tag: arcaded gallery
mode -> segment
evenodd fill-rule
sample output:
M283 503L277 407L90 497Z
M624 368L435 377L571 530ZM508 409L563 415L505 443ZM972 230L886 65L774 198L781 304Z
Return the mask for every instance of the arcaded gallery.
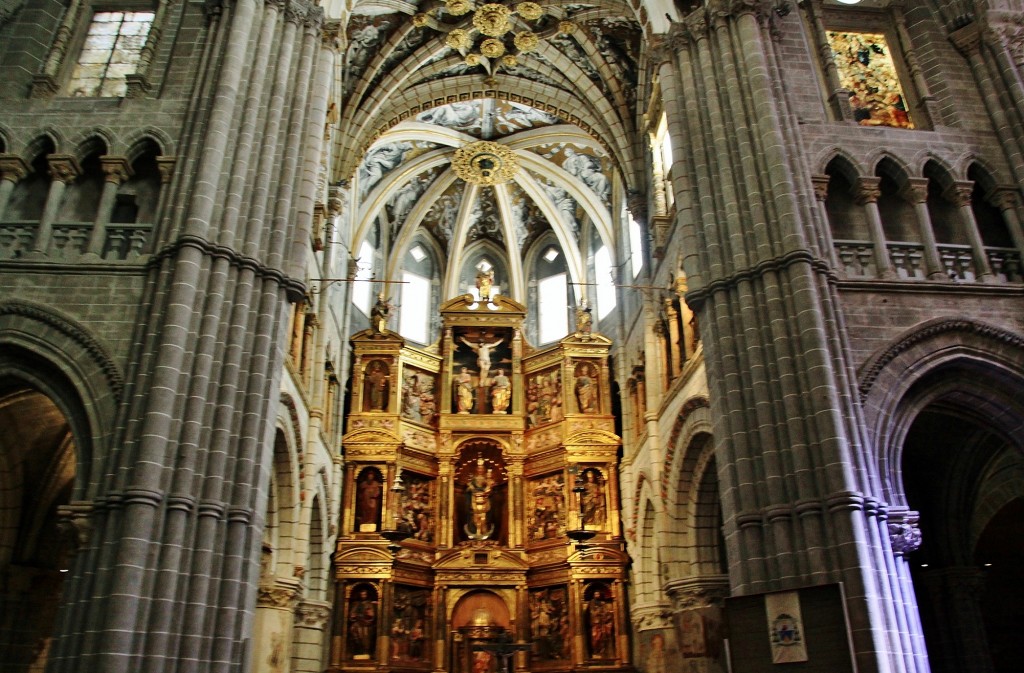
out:
M1024 0L0 0L0 673L1018 673L1024 650Z

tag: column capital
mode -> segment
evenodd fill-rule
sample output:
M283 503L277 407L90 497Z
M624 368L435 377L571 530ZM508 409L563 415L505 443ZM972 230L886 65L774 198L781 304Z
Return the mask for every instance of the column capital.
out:
M332 612L332 603L325 601L320 601L309 599L299 601L295 609L295 625L321 629L324 628Z
M342 33L343 29L340 20L333 19L324 21L322 32L323 47L336 51L340 49Z
M971 204L974 186L974 181L955 181L950 187L945 190L943 195L947 200L958 208L969 207Z
M906 184L899 194L910 203L919 204L927 203L929 178L908 178Z
M956 48L965 56L969 58L979 54L982 34L982 30L977 22L972 22L950 33L949 38Z
M706 576L672 580L665 584L664 589L667 595L672 599L676 610L681 610L721 606L725 598L729 597L730 593L728 575L710 575Z
M292 610L297 605L301 588L301 582L293 578L277 577L273 578L267 578L260 585L258 590L257 607Z
M1020 207L1020 197L1018 189L1015 187L1004 186L995 188L988 194L988 198L991 203L1001 210L1013 210Z
M116 184L121 184L134 174L129 161L126 157L114 156L100 156L101 167L105 175L105 181Z
M881 178L873 176L858 177L854 186L854 194L855 202L859 205L863 205L867 203L876 203L881 194L880 186Z
M911 522L904 521L900 522L888 522L888 531L892 550L895 556L903 556L919 549L922 541L922 534L916 522Z
M168 184L171 180L176 163L176 157L172 156L158 156L156 159L158 170L160 173L162 184Z
M81 167L73 155L51 154L47 158L51 178L55 181L70 183L77 179L82 173Z
M820 202L826 202L830 180L830 175L821 174L823 175L812 175L811 177L812 185L814 189L816 200Z
M5 180L16 183L22 180L31 172L31 168L20 156L12 154L0 154L0 180Z

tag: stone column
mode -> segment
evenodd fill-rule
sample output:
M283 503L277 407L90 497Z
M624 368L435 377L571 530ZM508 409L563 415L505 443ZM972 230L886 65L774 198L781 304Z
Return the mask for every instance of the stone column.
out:
M670 579L665 586L666 593L672 601L674 626L680 656L683 660L700 662L701 670L711 673L725 673L725 659L722 623L723 619L724 600L730 595L728 577L723 575Z
M323 661L325 630L332 614L333 606L331 602L306 599L300 601L295 609L293 646L291 660L291 673L320 673L329 662Z
M107 227L110 222L115 204L117 192L121 184L130 177L133 173L130 163L126 157L102 156L100 160L105 179L91 234L86 250L86 254L82 256L82 261L96 261L102 259L103 251L106 240Z
M904 199L913 204L917 218L918 225L924 251L924 258L927 277L931 279L948 280L948 275L939 253L927 205L928 191L928 178L908 178L907 183L902 193Z
M973 181L958 181L945 192L944 196L959 209L961 220L971 246L976 277L983 282L992 282L996 280L991 268L985 248L971 205L974 184Z
M827 31L822 17L824 13L823 0L810 0L812 1L803 3L811 26L814 45L818 53L820 63L824 72L829 94L828 99L832 112L838 120L847 121L854 121L850 101L850 91L842 85L831 46L827 38Z
M23 179L31 172L31 168L19 156L11 154L2 154L0 158L0 222L4 221L8 204L15 185Z
M1021 219L1019 215L1020 201L1017 188L1000 188L993 191L989 196L990 201L1001 210L1012 240L1020 255L1022 263L1024 263L1024 228L1022 228Z
M53 154L48 157L50 175L52 180L30 256L36 258L46 257L51 242L53 226L58 216L67 185L71 184L80 176L82 171L77 161L73 156Z
M887 247L887 243L877 203L880 193L880 177L863 177L858 180L855 190L855 202L864 208L868 220L869 232L874 252L874 258L878 278L894 278L896 275L893 270Z
M298 606L302 583L292 578L277 577L267 578L268 582L259 586L253 630L254 653L253 658L254 668L258 671L281 671L291 660L296 607Z
M822 242L826 249L824 254L834 269L841 270L842 266L838 258L831 229L831 223L826 206L830 176L826 175L813 175L811 177L823 229Z

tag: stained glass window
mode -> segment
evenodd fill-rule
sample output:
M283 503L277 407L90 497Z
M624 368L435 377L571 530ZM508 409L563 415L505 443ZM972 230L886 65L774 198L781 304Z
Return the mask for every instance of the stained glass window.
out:
M124 97L127 87L125 76L135 72L154 17L154 12L97 12L93 17L78 62L73 71L69 89L72 96L93 97Z
M828 32L828 37L839 73L841 84L851 92L851 103L855 120L862 125L914 128L902 86L899 81L891 53L884 35L872 33L840 32Z

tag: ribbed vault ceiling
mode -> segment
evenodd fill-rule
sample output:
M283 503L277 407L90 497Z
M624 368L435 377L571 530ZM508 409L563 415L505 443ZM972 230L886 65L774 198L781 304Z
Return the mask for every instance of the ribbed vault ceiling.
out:
M638 92L645 90L643 31L630 4L617 0L583 3L541 3L545 16L529 24L514 15L510 34L529 28L542 38L534 51L516 54L515 66L467 65L464 53L445 44L452 29L466 29L474 39L484 39L473 26L472 13L453 17L442 2L413 3L375 0L358 2L342 13L338 27L341 51L332 124L333 183L349 183L353 234L346 246L355 251L365 238L386 254L385 268L375 274L394 279L412 242L427 242L439 259L444 298L460 293L459 280L467 249L483 245L506 256L501 267L510 277L496 279L504 293L525 302L524 261L535 243L560 248L571 282L585 281L585 261L601 243L614 250L614 225L620 215L611 208L643 180L642 147L637 128L644 110L638 108ZM452 164L459 149L483 139L511 150L516 168L511 179L494 185L475 184L458 177ZM414 16L426 13L431 17L418 28ZM515 12L516 2L505 5Z

